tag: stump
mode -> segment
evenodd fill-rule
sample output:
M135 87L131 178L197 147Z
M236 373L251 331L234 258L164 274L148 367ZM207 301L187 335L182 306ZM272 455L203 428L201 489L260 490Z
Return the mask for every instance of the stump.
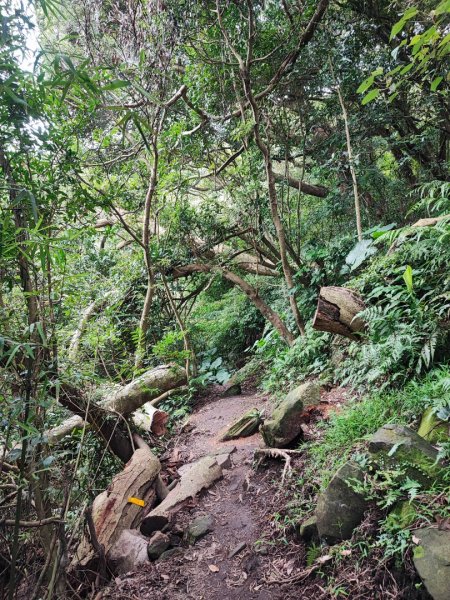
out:
M359 295L350 289L331 286L329 287L322 287L320 290L317 307L313 322L313 328L320 331L324 331L344 336L353 340L359 339L357 335L365 329L365 324L363 320L356 315L365 309L365 304Z

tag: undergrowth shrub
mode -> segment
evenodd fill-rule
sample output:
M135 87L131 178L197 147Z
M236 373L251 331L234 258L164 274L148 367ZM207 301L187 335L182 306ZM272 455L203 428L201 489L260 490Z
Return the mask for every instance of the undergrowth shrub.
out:
M360 315L367 322L367 331L362 342L354 342L349 346L346 358L336 371L335 380L343 385L349 385L354 388L367 389L371 386L384 387L391 385L401 385L413 376L419 375L430 369L434 362L446 361L448 350L448 324L450 312L450 275L448 269L450 258L450 247L444 240L449 227L445 223L435 227L396 230L394 239L391 231L384 236L389 243L400 244L398 249L373 258L370 266L348 285L360 292L368 306Z
M331 415L329 421L323 424L323 436L321 440L309 446L309 454L312 471L324 473L322 483L326 484L330 476L339 465L346 461L351 453L382 425L389 423L401 424L416 427L424 411L430 407L441 415L445 415L442 409L446 408L450 418L450 366L442 366L432 370L421 380L412 380L401 389L392 390L391 392L379 391L365 396L361 399L356 397L339 412Z
M289 348L271 331L265 336L256 342L255 347L256 356L270 363L267 373L263 379L263 388L273 393L281 393L301 382L308 377L321 375L329 366L329 353L331 334L315 331L309 322L306 326L305 336L297 338L293 346Z
M242 292L236 288L230 288L223 293L222 284L219 282L217 290L213 287L199 299L192 312L189 319L189 326L191 333L191 337L197 352L207 350L213 359L221 357L228 367L242 366L246 358L246 352L261 334L264 327L264 320L260 313Z

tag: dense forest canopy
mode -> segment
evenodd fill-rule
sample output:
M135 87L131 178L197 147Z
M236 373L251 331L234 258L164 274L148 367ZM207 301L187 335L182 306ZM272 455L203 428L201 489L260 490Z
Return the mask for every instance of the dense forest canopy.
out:
M325 475L313 481L317 492L358 441L388 421L410 424L428 407L445 423L450 415L448 359L449 307L449 103L449 0L340 0L221 0L198 2L190 0L0 0L0 427L2 490L0 522L6 525L0 552L1 589L7 598L30 598L65 598L76 592L67 574L73 539L78 539L86 508L135 451L132 435L137 426L110 399L129 382L156 372L150 400L166 392L162 405L175 431L206 387L256 375L260 386L277 398L305 380L318 377L324 386L350 389L359 402L329 426L310 461ZM47 433L73 413L79 416L78 429L53 445ZM34 570L23 567L33 548L38 548ZM443 461L450 455L448 439L439 449ZM174 364L169 375L157 368ZM422 385L428 401L418 402Z

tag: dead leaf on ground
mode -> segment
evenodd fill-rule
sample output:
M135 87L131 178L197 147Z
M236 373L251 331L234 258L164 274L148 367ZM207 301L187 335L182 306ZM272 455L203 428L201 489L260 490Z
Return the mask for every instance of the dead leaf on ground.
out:
M213 564L211 564L207 566L211 572L215 573L219 572L220 568Z
M323 564L332 560L332 556L330 555L326 555L319 557L317 560L318 563Z
M419 545L420 543L420 539L414 535L412 537L412 541L415 545Z

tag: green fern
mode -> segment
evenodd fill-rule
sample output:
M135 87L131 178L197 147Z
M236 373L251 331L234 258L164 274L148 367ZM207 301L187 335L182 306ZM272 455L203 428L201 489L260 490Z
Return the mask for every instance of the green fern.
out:
M312 566L312 564L318 559L321 554L321 546L319 545L313 544L307 549L306 556L306 562L308 567Z

